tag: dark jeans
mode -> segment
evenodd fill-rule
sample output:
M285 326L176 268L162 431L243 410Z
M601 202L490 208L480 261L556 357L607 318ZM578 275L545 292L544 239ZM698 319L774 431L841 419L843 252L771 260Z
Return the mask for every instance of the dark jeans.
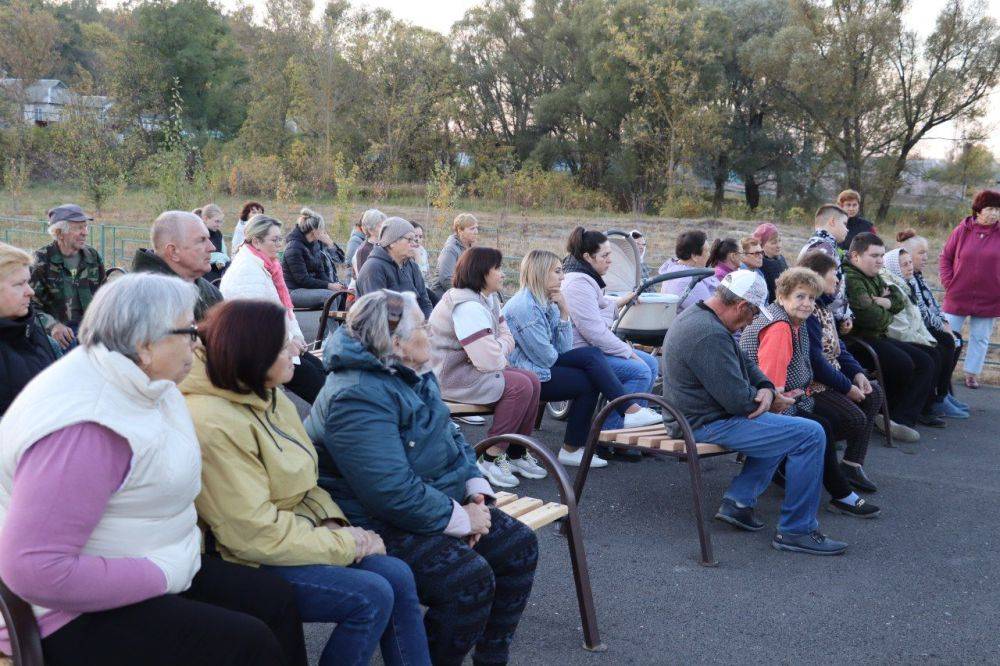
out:
M428 608L424 620L432 661L435 666L459 666L474 646L473 664L507 664L512 639L531 592L538 555L537 537L530 528L496 508L491 508L491 530L472 549L464 540L440 534L430 535L414 534L390 527L379 529L388 553L405 561L413 571L419 598Z
M277 665L304 666L307 662L301 621L292 587L281 578L260 570L227 562L215 557L205 556L189 590L179 595L164 595L135 604L105 611L83 614L42 641L45 663L49 666L100 664L104 666L177 666L273 666Z
M935 390L937 401L943 400L951 392L951 378L957 364L960 350L957 346L955 337L951 334L943 331L929 330L938 343L933 347L920 347L934 356L936 375Z
M836 440L846 440L846 448L843 459L860 465L864 463L876 418L885 398L884 393L878 382L872 382L872 392L860 403L855 403L845 395L832 389L828 389L813 395L815 403L815 412L829 421L833 428Z
M601 393L610 400L625 394L624 387L607 362L607 358L597 347L581 347L559 355L555 364L551 369L551 379L541 384L541 401L572 400L567 419L564 441L566 445L575 449L584 446L598 398ZM629 405L619 405L618 412L623 414Z
M315 400L325 381L326 374L321 361L310 353L305 353L300 356L301 363L295 366L293 378L283 386L306 402L311 405Z
M868 341L878 355L882 368L886 394L892 419L900 424L912 427L916 425L918 417L932 399L935 379L935 363L933 358L917 346L888 338L882 338ZM863 353L858 359L865 364L868 360Z
M850 484L841 472L835 446L837 439L833 426L827 418L815 412L809 412L799 409L796 415L820 424L825 432L825 444L823 454L823 485L827 492L835 499L842 499L852 492Z
M319 666L367 666L380 644L383 663L389 666L421 666L430 664L421 610L412 573L406 564L397 558L374 554L348 567L327 565L269 566L264 568L287 580L295 589L303 622L337 622L319 660Z

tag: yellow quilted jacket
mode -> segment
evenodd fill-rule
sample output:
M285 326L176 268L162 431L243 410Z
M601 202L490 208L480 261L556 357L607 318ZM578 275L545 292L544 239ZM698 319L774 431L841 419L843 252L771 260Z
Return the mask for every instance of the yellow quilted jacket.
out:
M246 565L305 565L316 564L349 565L354 561L355 539L345 532L329 529L348 524L346 517L327 492L318 486L317 454L291 401L278 388L265 400L252 393L245 395L220 389L209 381L203 359L197 352L190 375L179 385L189 408L202 450L202 490L195 502L199 517L211 532L224 559Z

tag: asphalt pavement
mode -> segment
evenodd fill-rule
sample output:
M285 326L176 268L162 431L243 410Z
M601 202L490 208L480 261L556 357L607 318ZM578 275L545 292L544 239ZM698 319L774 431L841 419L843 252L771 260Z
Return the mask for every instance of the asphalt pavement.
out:
M698 565L698 541L692 514L687 465L652 456L637 463L619 462L591 471L580 509L601 638L608 648L603 654L585 651L566 542L550 525L539 532L541 554L532 595L514 640L510 663L543 665L848 663L861 664L1000 664L1000 565L997 506L1000 501L1000 449L997 435L1000 389L985 388L975 391L959 387L957 396L974 407L971 420L949 420L946 429L921 428L922 439L911 454L885 447L877 432L864 467L880 491L867 497L883 509L880 517L866 521L825 511L826 495L819 516L822 531L851 545L843 557L819 557L775 551L770 542L782 495L774 486L762 495L757 512L769 528L748 534L711 519L726 486L737 470L733 455L702 461L707 516L718 567ZM517 493L558 501L555 483L545 480L523 481ZM555 451L560 445L564 424L547 417L535 437ZM306 625L311 663L315 663L330 631L329 625ZM472 443L485 437L485 428L462 427ZM301 319L307 336L316 328L308 314Z

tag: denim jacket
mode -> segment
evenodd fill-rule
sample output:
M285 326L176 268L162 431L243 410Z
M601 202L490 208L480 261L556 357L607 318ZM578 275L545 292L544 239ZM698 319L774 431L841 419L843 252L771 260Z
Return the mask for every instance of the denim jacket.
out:
M560 321L558 306L552 303L544 307L528 289L520 289L504 306L503 313L516 344L508 360L511 366L534 372L542 383L551 380L551 368L555 363L559 355L573 349L573 333L571 321Z

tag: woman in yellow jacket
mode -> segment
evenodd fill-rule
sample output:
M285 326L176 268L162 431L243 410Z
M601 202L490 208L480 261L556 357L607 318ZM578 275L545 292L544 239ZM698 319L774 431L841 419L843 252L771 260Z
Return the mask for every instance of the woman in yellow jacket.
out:
M413 576L405 562L385 555L385 548L377 533L350 526L336 503L318 485L318 457L293 404L279 388L292 375L294 350L287 344L285 310L277 304L253 300L235 300L216 305L198 329L204 348L196 353L191 372L180 387L192 415L202 451L202 489L195 503L207 530L206 543L225 559L254 566L261 565L293 584L303 621L337 623L321 657L319 664L368 664L380 641L385 664L430 664L428 648Z

